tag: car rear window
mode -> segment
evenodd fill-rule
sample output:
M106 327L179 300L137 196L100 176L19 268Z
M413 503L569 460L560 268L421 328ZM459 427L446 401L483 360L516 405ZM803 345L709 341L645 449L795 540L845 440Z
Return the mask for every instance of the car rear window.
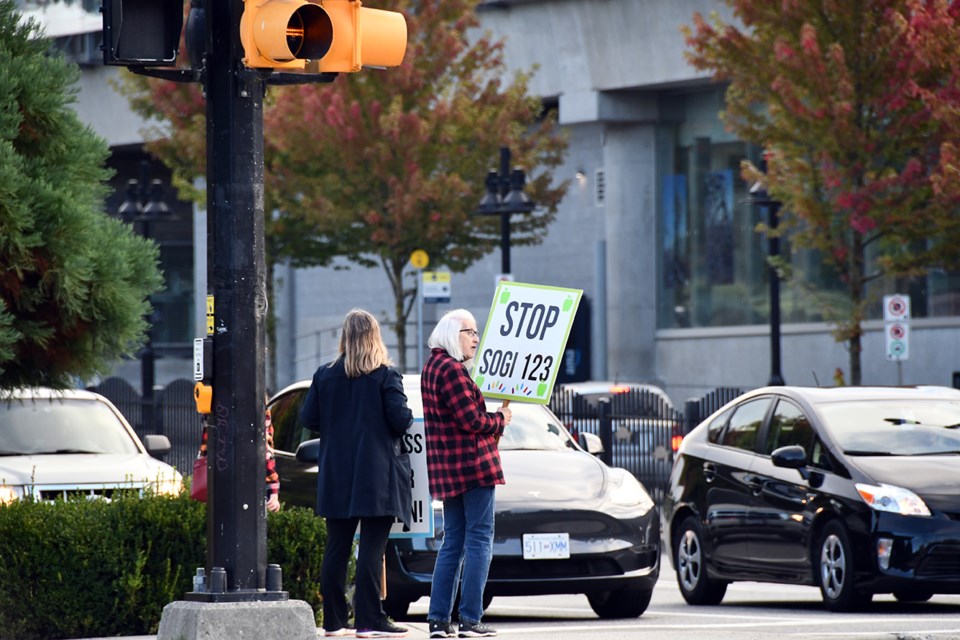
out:
M117 415L103 402L91 399L56 398L16 400L0 402L0 455L17 455L71 453L105 453L118 454L139 453L139 450Z

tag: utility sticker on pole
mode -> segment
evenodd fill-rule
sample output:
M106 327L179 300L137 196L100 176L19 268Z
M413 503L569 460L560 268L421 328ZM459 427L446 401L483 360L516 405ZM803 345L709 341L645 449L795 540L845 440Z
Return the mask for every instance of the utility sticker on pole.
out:
M582 294L582 290L521 283L502 280L498 285L472 370L473 379L486 397L540 404L548 403L555 382L570 331Z

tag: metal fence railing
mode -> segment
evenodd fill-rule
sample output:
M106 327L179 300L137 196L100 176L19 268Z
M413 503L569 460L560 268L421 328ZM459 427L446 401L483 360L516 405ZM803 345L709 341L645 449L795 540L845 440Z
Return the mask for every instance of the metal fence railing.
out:
M192 462L198 453L201 436L201 423L193 396L193 382L185 379L175 380L155 394L152 407L147 407L140 393L123 378L112 377L88 389L108 398L124 416L141 439L148 434L166 435L171 443L171 451L162 459L176 468L185 476L192 475ZM144 414L152 408L154 420L144 421ZM153 424L149 429L146 424Z
M584 432L598 435L605 448L600 457L609 465L625 468L638 478L659 505L667 489L675 454L682 437L706 417L729 401L743 393L741 389L719 388L698 399L687 401L683 411L676 409L664 394L643 387L622 389L601 397L580 395L573 390L560 387L554 391L549 407L574 434Z
M604 446L602 458L607 464L627 469L641 481L659 505L668 486L675 452L681 438L706 417L745 391L737 388L717 388L700 398L688 400L681 411L673 406L665 395L646 388L633 388L611 395L605 400L584 396L559 386L554 392L549 406L573 434L592 433L599 437ZM201 423L193 397L193 381L179 378L156 393L153 405L154 416L152 433L163 434L169 438L172 448L164 460L186 475L192 474L192 462L199 448L201 436ZM123 378L110 378L90 389L109 398L124 415L141 438L147 435L142 418L145 406L139 393Z

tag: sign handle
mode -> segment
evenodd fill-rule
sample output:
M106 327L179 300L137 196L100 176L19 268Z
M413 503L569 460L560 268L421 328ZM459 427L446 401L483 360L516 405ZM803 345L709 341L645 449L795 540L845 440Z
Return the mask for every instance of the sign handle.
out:
M501 407L504 408L509 407L510 401L510 399L504 399L501 404ZM497 445L499 442L500 438L499 435L496 439Z

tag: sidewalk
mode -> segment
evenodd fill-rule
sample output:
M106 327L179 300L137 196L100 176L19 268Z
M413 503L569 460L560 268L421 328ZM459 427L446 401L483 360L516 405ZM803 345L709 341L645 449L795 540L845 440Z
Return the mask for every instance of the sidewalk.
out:
M405 637L409 639L425 638L429 635L426 623L420 622L410 622L404 621L399 623L402 626L409 628L410 633ZM157 640L157 635L143 635L141 636L118 636L103 638L80 638L72 640ZM318 638L323 638L323 629L318 627L317 632Z

